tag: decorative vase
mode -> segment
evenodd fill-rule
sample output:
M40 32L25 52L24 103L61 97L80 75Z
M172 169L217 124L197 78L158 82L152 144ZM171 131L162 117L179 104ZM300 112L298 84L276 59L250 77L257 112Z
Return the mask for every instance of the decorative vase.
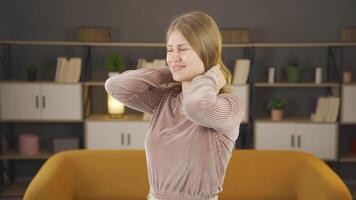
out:
M268 83L272 84L273 82L274 84L275 76L275 68L273 67L269 67L268 74Z
M346 83L351 83L352 81L352 72L350 71L344 71L343 76L343 82Z
M287 66L286 68L287 78L288 82L300 82L302 74L302 69L298 67L291 66Z
M283 116L283 110L279 109L272 109L271 112L271 119L274 121L278 121L282 120Z
M109 79L111 77L113 77L120 74L119 72L110 72L109 70L108 75Z
M315 72L315 83L317 84L321 84L322 82L322 68L320 67L316 67Z
M38 154L39 150L39 138L36 134L28 133L23 133L25 134L20 134L18 138L19 144L18 150L21 155L34 155Z
M352 139L351 142L351 151L353 155L356 155L356 139Z

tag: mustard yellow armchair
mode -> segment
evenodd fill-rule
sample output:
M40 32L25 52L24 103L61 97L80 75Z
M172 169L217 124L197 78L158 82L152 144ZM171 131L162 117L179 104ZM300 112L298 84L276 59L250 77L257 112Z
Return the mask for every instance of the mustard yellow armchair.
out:
M67 200L71 199L78 200L145 200L149 190L145 154L144 150L72 150L58 153L48 159L33 179L26 191L24 200ZM287 151L234 150L227 170L222 191L219 195L219 200L352 200L351 194L340 178L321 160L311 154L301 152Z

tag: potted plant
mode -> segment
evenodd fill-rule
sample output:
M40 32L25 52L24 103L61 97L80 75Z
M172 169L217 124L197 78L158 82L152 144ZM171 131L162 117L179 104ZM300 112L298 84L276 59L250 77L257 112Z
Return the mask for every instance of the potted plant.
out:
M299 64L297 60L298 59L293 59L293 60L289 62L290 63L286 66L286 70L287 78L288 82L300 82L302 74L302 68L300 68Z
M116 75L122 72L123 68L123 59L121 55L117 53L113 53L106 57L105 64L108 71L108 76L111 77Z
M278 121L282 119L283 117L283 111L287 103L284 99L280 97L275 97L277 98L272 98L269 102L267 106L267 108L271 110L271 119L274 121Z
M26 68L27 76L27 80L30 81L35 81L37 80L37 76L38 66L34 64L30 64L32 65L28 65Z

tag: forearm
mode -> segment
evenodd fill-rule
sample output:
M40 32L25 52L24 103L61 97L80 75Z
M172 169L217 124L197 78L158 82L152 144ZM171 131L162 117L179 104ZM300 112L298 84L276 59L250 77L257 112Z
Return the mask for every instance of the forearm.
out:
M109 78L105 83L105 88L107 92L117 100L134 109L144 112L152 113L155 107L159 101L162 94L162 89L161 84L172 82L173 80L172 76L168 68L159 69L145 68L144 69L134 70L130 70L123 73L114 77Z

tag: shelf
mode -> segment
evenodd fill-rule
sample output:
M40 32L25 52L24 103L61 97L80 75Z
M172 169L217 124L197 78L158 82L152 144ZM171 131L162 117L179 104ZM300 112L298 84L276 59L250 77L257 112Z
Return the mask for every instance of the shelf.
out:
M143 120L143 114L126 114L121 118L115 118L111 117L107 114L91 114L84 120L87 121L105 121L109 122L116 121L118 122L123 121L139 121L146 122L146 120Z
M9 123L81 123L84 121L82 120L54 120L38 119L32 119L34 120L28 119L0 119L0 122Z
M16 41L6 40L2 40L1 39L0 44L7 45L42 45L63 46L93 46L122 47L166 47L166 43L150 43L144 42L146 43L132 42L90 42L70 41Z
M301 83L297 83L279 82L275 83L261 82L257 82L259 83L255 83L255 87L299 87L306 88L304 87L310 88L314 88L331 87L339 87L340 85L339 83L335 83L329 82L317 84L312 82Z
M105 82L106 81L90 81L82 83L85 85L83 86L104 86Z
M356 121L354 122L342 122L341 120L340 124L343 125L356 125Z
M69 83L63 82L47 81L34 81L18 80L0 80L0 83L4 83L19 84L40 84L38 83L43 84L57 84L70 85L74 85L81 84L81 82L70 83L68 82Z
M340 157L340 162L356 162L356 155L349 153L347 154L346 154Z
M343 47L352 46L356 46L356 43L352 43L334 42L325 42L327 43L319 42L310 42L308 43L255 43L254 42L253 47Z
M264 116L266 117L257 117L255 120L255 122L265 122L282 123L292 122L303 123L321 124L335 124L338 122L314 122L310 120L310 117L306 116L294 116L286 117L279 121L274 121L268 116L269 117Z
M95 46L118 47L166 47L166 44L161 42L91 42L69 41L36 41L30 40L28 41L24 40L20 41L16 40L0 40L0 45L41 45L64 46ZM356 46L356 43L331 42L316 42L308 43L296 42L294 43L229 43L223 44L223 47L229 48L240 47L265 47L263 48L270 47L349 47Z
M0 197L17 197L21 196L22 197L24 195L29 184L29 182L24 182L26 183L14 183L10 184L0 193Z
M37 160L37 159L41 160L43 159L47 159L53 155L55 154L53 153L48 150L40 150L40 152L36 155L22 155L15 150L9 150L11 151L6 152L1 155L0 156L0 160Z

